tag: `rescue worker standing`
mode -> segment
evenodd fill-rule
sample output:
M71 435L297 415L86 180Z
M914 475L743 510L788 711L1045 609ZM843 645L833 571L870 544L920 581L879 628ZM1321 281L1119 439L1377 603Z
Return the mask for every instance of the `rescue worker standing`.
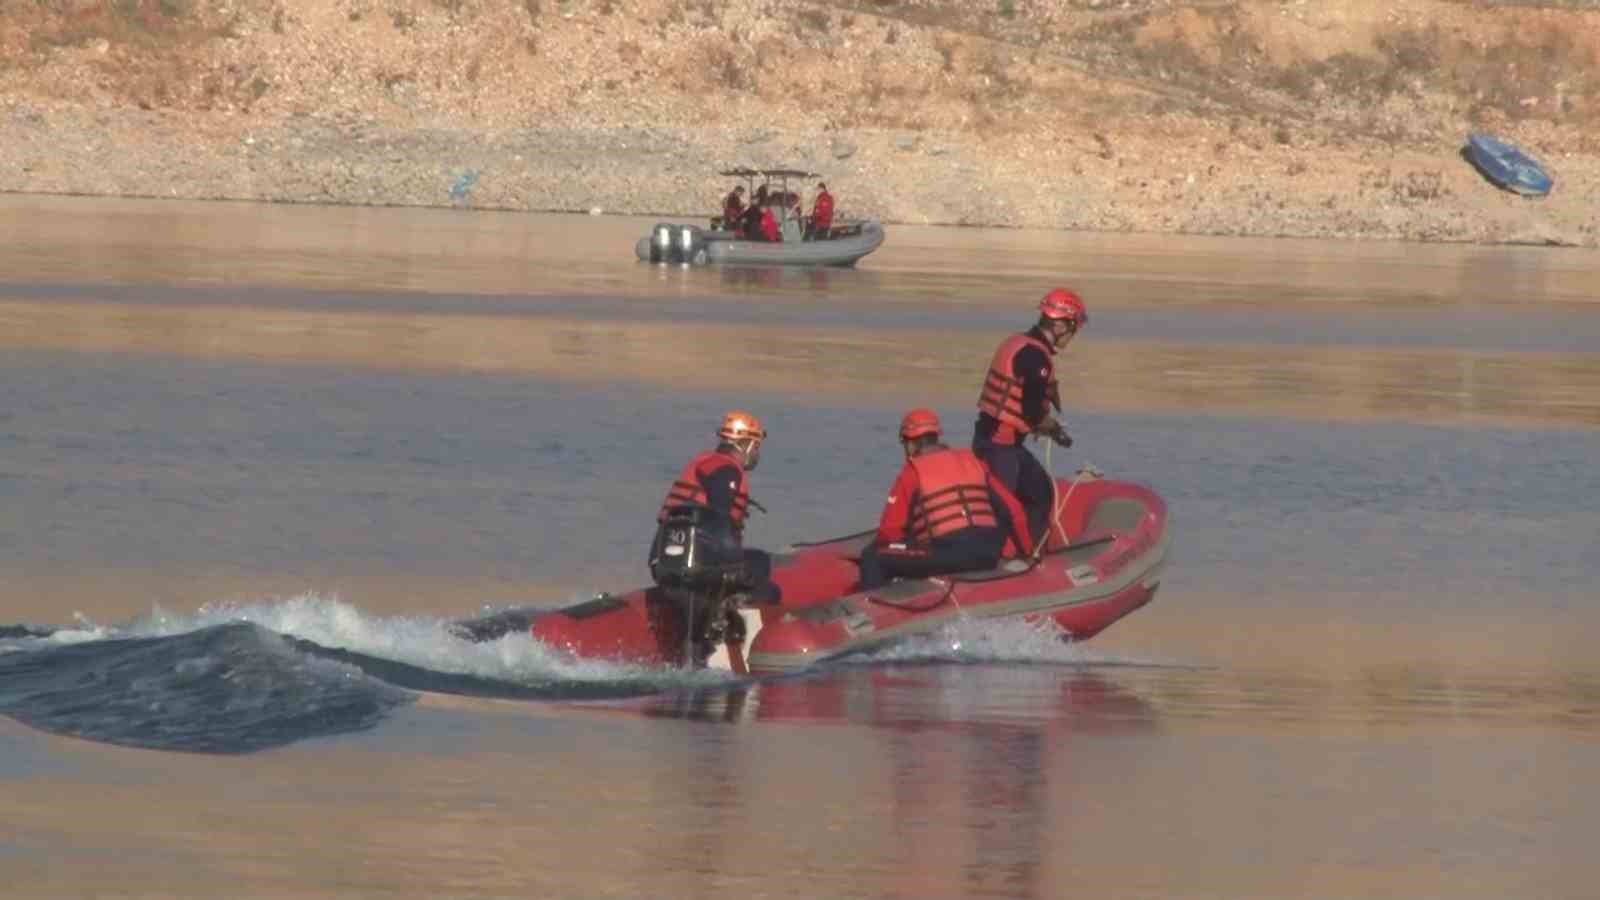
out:
M767 186L763 184L757 188L748 207L744 210L741 220L741 229L742 235L746 240L757 241L765 240L762 230L762 211L766 206L768 191Z
M916 577L994 568L1005 555L1025 555L1031 548L1019 501L993 478L973 451L949 448L941 442L942 426L933 410L921 408L908 412L902 420L899 434L906 460L885 503L875 540L861 555L859 590L872 589L895 577Z
M808 226L806 238L810 240L826 240L830 235L834 211L834 204L833 197L828 191L825 183L818 182L818 193L815 198L811 218Z
M760 230L762 240L768 242L781 242L782 238L779 224L770 206L761 207Z
M738 185L724 198L723 213L723 229L733 231L739 229L745 209L743 194L745 190L744 185Z
M747 472L756 468L766 433L759 418L740 409L726 413L718 430L719 445L692 458L671 486L657 515L658 525L649 560L652 575L659 585L683 574L662 552L669 539L669 519L676 521L688 515L702 540L694 549L701 558L688 561L707 567L706 575L714 581L688 586L713 590L725 588L750 593L752 602L776 602L776 587L770 583L771 559L765 551L743 548L742 537L751 501Z
M1057 287L1045 295L1039 304L1040 318L1031 330L1007 337L997 349L990 364L979 399L972 448L994 474L1026 506L1029 535L1045 537L1055 490L1051 476L1034 456L1021 445L1028 434L1050 439L1065 448L1073 442L1052 411L1061 412L1061 401L1053 359L1087 323L1087 309L1081 298L1070 289Z

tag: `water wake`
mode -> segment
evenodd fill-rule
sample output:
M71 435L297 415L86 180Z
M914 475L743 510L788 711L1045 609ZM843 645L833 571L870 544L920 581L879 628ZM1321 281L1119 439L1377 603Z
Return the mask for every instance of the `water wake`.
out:
M483 643L463 640L450 631L450 620L427 617L378 617L337 599L308 594L285 599L207 605L186 616L159 611L120 626L104 626L84 620L62 626L0 625L0 711L41 730L125 745L180 751L239 753L370 727L421 691L481 697L573 701L722 694L746 682L722 671L685 671L570 658L517 631ZM1052 624L966 622L837 664L849 668L907 664L977 664L1074 666L1138 664L1095 654L1067 642Z
M62 632L31 638L39 647L0 655L0 712L44 731L124 745L177 751L243 753L313 737L368 728L389 710L409 700L409 695L345 665L296 653L282 637L250 624L209 626L174 637L121 636L94 640L63 638Z

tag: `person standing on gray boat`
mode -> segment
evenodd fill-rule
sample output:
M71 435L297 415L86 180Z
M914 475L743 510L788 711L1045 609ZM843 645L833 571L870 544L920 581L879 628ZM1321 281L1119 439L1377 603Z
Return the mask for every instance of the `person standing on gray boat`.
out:
M807 229L806 240L824 240L830 237L834 212L834 201L832 196L828 191L825 183L819 182L817 186L818 192L814 200L813 210Z
M733 231L739 230L745 208L743 197L745 189L743 185L736 185L724 199L723 208L723 229Z

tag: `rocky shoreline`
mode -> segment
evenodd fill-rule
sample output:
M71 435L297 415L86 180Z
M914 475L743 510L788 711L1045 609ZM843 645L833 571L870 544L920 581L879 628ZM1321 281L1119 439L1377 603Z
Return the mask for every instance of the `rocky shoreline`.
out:
M369 121L317 117L271 121L224 116L182 116L150 111L12 102L2 107L10 139L0 146L0 192L370 205L453 206L486 209L700 217L712 214L731 180L715 174L730 164L797 165L823 172L841 201L843 214L900 223L1102 231L1600 246L1593 200L1600 197L1600 160L1565 156L1552 164L1558 186L1549 197L1531 200L1494 189L1442 141L1434 158L1357 150L1336 157L1320 146L1242 148L1229 172L1212 165L1173 166L1159 147L1124 146L1127 155L1102 172L1063 177L1064 158L1001 157L996 148L960 135L861 130L820 133L649 128L565 128L492 132L447 128L397 129ZM1101 157L1070 156L1080 170Z
M1518 117L1484 106L1465 118L1450 85L1396 87L1378 104L1359 92L1334 96L1336 47L1323 48L1318 78L1303 88L1287 67L1235 90L1203 56L1232 29L1251 27L1256 55L1268 59L1282 18L1312 37L1329 33L1317 16L1349 15L1348 3L1290 9L1243 3L1204 6L1143 0L1141 17L1116 19L1066 0L1025 8L1063 36L1049 67L1029 66L1028 49L1003 30L983 35L932 0L923 4L808 4L798 13L752 0L702 10L668 27L650 2L528 4L526 11L401 1L380 21L357 0L306 0L235 11L227 37L194 44L188 69L151 69L149 39L101 29L63 34L48 22L17 32L43 47L33 66L0 71L0 192L698 216L711 215L731 182L715 173L733 165L797 167L823 173L845 215L901 223L1102 231L1600 246L1600 140L1586 127L1593 100L1563 80L1551 88L1565 117ZM745 81L734 57L668 81L685 40L707 54L729 38L805 26L832 56L775 92ZM1557 183L1549 197L1529 200L1494 188L1458 155L1472 121L1486 122L1547 165ZM1384 26L1422 33L1394 17L1463 17L1462 6L1432 0L1397 0ZM593 42L614 31L638 84L663 87L637 91L611 77ZM1146 67L1132 74L1087 74L1081 60L1099 58L1120 34L1116 52ZM1387 37L1376 42L1397 77L1418 69ZM1138 74L1188 64L1187 88ZM1301 110L1282 95L1298 89L1322 100ZM1510 19L1491 9L1472 13L1483 28ZM836 101L818 91L831 77L844 86Z

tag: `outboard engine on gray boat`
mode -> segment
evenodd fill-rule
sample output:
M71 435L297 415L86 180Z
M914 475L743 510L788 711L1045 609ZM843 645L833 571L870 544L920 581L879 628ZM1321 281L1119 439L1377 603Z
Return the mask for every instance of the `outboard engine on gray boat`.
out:
M672 254L675 248L674 233L674 226L668 223L659 223L653 227L650 251L650 261L656 263L670 262Z
M677 234L675 261L686 264L703 263L705 240L698 227L687 225L678 226ZM697 258L698 253L702 258Z
M707 240L701 229L696 226L659 223L652 230L649 246L649 261L655 263L704 264L707 260Z

